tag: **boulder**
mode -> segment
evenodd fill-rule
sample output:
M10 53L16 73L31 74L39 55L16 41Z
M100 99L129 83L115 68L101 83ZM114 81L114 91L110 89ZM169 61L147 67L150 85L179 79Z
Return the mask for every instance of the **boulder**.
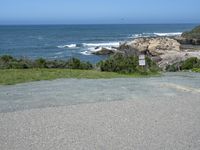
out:
M153 61L158 63L158 62L162 61L162 58L159 56L154 56L156 57L151 57L151 58Z
M150 39L148 49L150 53L154 56L158 56L166 53L170 51L180 51L180 42L179 44L176 40L169 38L165 37L161 37L159 38L152 38Z
M128 46L128 49L139 52L140 53L148 53L153 56L158 56L167 53L169 51L180 51L180 43L179 43L175 40L170 38L164 37L156 37L152 38L141 38L135 39L132 41L125 43L122 47L127 49Z
M110 55L115 53L115 50L113 50L105 48L101 48L100 50L93 52L92 53L92 54L99 55Z
M139 39L134 39L134 40L127 43L125 44L127 45L132 49L138 50L139 52L143 52L147 50L148 50L149 40L148 38L137 38Z
M132 56L132 55L137 56L140 54L140 51L139 51L133 47L127 44L128 43L124 43L120 45L118 49L118 51L125 54L125 55Z

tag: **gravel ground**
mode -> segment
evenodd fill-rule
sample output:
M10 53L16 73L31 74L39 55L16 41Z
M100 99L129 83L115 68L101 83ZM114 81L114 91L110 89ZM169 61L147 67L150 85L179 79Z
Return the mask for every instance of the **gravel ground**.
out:
M62 79L51 81L45 81L14 85L15 86L0 86L0 150L59 150L73 149L90 150L96 149L101 150L114 149L112 150L133 149L144 150L148 149L152 150L169 149L183 150L184 149L199 150L200 144L200 74L196 73L168 73L161 77L144 78L124 79L102 79L98 80L74 79Z

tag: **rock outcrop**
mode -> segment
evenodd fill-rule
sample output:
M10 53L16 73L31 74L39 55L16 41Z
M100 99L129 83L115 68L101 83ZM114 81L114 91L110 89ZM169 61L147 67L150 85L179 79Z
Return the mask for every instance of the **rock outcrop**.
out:
M151 38L141 38L135 39L132 41L125 43L119 47L119 50L123 51L128 55L134 55L145 54L152 58L153 59L164 71L167 65L175 63L175 62L185 60L185 58L191 57L195 55L193 55L187 54L182 52L180 48L181 46L181 45L177 40L167 37L155 37Z
M181 36L182 37L176 37L176 40L182 44L189 44L196 45L200 45L200 26L195 27L193 30L192 30L188 32L184 32Z
M195 52L193 48L192 50L186 49L181 49L181 45L176 39L167 37L155 37L153 38L142 38L134 39L133 41L127 42L120 46L119 49L129 55L138 55L142 53L148 55L153 60L164 70L169 65L185 60L191 57L195 57L200 58L200 48L198 51L196 48Z
M200 39L192 38L187 37L189 38L187 38L182 36L180 37L175 37L175 38L180 44L189 45L187 44L192 45L200 45Z
M180 42L179 44L176 40L166 37L158 37L154 38L139 38L125 44L127 45L133 49L134 49L140 52L144 52L148 51L152 56L158 56L166 53L170 51L180 51Z
M100 48L102 49L92 52L92 54L99 55L110 55L115 53L115 50L113 50L105 48Z
M131 41L126 42L122 44L120 44L120 46L114 50L103 48L99 51L93 52L93 54L100 55L108 55L120 52L128 56L133 55L137 56L141 54L144 54L148 56L153 60L164 70L165 70L166 66L171 65L178 62L183 61L191 57L195 57L200 58L200 26L198 26L190 32L186 32L181 35L183 36L175 37L152 37L146 38L148 37L134 39Z

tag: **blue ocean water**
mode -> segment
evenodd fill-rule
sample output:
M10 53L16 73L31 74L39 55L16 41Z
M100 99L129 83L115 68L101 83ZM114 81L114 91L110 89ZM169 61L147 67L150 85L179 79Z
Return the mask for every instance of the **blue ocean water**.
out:
M113 47L118 46L120 42L123 42L135 38L145 36L170 36L179 35L183 32L191 29L197 25L195 24L136 24L132 25L34 25L24 26L26 25L16 26L0 26L0 55L8 54L17 57L25 57L33 59L39 58L41 57L49 59L67 59L71 57L76 57L90 62L95 63L105 58L105 56L96 56L91 54L92 50L94 52L96 47Z

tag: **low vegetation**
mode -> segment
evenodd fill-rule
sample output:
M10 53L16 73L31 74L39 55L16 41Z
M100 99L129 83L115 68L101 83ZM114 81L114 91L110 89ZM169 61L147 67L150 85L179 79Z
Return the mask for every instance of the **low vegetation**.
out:
M200 68L196 68L192 69L193 72L197 72L200 73Z
M95 65L93 65L89 62L80 61L80 60L76 58L72 58L68 60L64 61L65 60L46 60L42 58L36 59L37 60L23 59L25 58L18 59L11 57L13 56L5 55L0 57L0 69L31 69L35 68L58 69L74 69L91 70L95 68L97 68L101 70L102 71L111 72L115 72L125 74L140 73L157 72L159 69L156 64L156 63L151 60L150 58L146 57L146 62L147 62L145 67L141 67L139 66L138 57L132 56L125 56L121 54L116 54L111 56L106 60L102 61L101 61Z
M139 66L139 62L138 57L132 56L124 56L121 54L116 54L112 56L109 59L102 61L97 64L97 66L99 66L101 71L114 72L126 74L134 73L149 74L147 73L158 72L159 70L159 69L155 62L153 62L150 58L146 57L146 66L144 67Z
M200 39L200 26L198 26L196 27L192 30L188 32L184 32L182 35L182 37L184 37L188 39Z
M7 55L0 57L0 84L13 84L33 81L46 80L51 80L61 78L84 78L91 79L108 78L137 77L141 77L149 75L157 75L158 68L155 63L148 58L146 58L147 64L144 68L138 66L138 58L133 56L129 57L126 57L122 55L117 55L111 56L108 60L102 61L95 65L90 64L92 63L80 61L79 59L73 58L66 61L62 60L46 60L41 58L36 60L22 59L17 59Z
M168 71L172 72L186 70L191 70L197 72L198 72L199 69L200 71L200 59L199 59L195 57L192 57L184 61L182 61L178 63L176 63L172 65L168 65L166 69Z
M50 69L54 68L65 69L80 69L89 70L93 69L93 65L92 64L88 62L80 61L80 60L76 58L72 58L66 61L62 60L46 60L42 58L37 59L35 60L31 60L23 58L19 59L13 58L14 57L7 55L3 55L5 56L0 57L0 69L24 69L41 68L46 68Z
M88 79L99 79L103 78L107 79L114 78L123 78L142 77L146 77L146 75L142 75L138 73L130 74L122 74L111 72L102 72L95 70L87 70L67 69L51 69L39 68L37 69L0 69L0 85L10 85L20 83L35 81L46 80L50 80L62 78L75 78L79 79L83 78ZM158 74L153 74L149 74L149 76Z

